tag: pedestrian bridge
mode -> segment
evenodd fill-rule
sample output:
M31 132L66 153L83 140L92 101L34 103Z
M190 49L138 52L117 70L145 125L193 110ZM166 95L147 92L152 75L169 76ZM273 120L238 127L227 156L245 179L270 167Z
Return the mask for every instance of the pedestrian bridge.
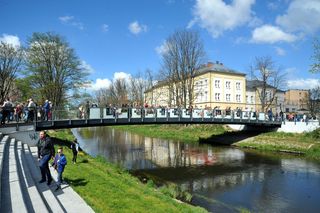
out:
M71 110L53 111L52 119L47 121L41 120L34 121L35 131L53 129L75 128L84 127L103 126L126 125L134 125L157 124L237 124L263 128L276 128L281 126L281 121L274 118L269 118L263 113L256 114L256 112L236 110L238 111L214 109L195 109L173 108L115 108L111 107L100 108L97 107L89 109L91 110L87 113L79 111L77 112Z

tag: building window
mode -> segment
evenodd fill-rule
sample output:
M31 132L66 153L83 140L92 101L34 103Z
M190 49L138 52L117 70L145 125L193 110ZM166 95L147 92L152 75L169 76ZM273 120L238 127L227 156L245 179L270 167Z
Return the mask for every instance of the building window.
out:
M236 82L236 90L240 90L241 89L240 86L240 82Z
M241 102L241 95L237 94L236 97L236 102Z
M215 80L215 88L220 88L220 80Z
M230 81L226 81L226 89L231 89L231 82Z
M215 101L220 101L220 93L215 93Z
M248 97L248 95L246 95L246 102L249 103L250 103L250 101Z
M208 93L206 90L204 96L204 101L206 102L207 101Z
M226 101L229 102L231 101L231 94L226 94Z
M251 103L254 103L254 96L251 96Z

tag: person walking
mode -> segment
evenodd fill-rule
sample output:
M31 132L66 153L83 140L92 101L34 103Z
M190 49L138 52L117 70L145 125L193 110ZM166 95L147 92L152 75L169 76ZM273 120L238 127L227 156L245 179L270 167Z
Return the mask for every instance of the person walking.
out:
M50 106L50 104L48 100L46 100L43 106L44 114L44 115L43 119L47 121L49 120Z
M29 121L33 122L34 119L36 115L36 105L33 100L32 98L29 99L28 108L28 117L27 121Z
M57 186L55 190L56 191L60 189L61 189L62 177L63 172L65 167L67 164L67 160L64 154L63 153L63 148L61 147L58 148L58 153L54 159L55 165L52 166L55 166L58 174L57 179Z
M87 101L85 107L86 112L85 110L86 115L85 113L85 119L89 119L90 117L90 103L91 102Z
M77 141L77 139L76 139L72 142L71 147L73 154L73 156L72 161L74 165L76 162L77 156L79 149L79 145Z
M39 137L40 137L37 145L38 149L38 157L39 165L41 173L41 177L42 177L39 183L42 183L47 181L47 185L50 185L52 181L52 179L49 168L49 163L50 159L54 156L55 150L54 152L54 147L49 136L47 136L45 131L41 131L39 135Z
M5 124L5 120L7 119L8 124L10 120L10 113L12 110L12 106L13 106L9 98L8 97L2 106L2 117L1 124Z

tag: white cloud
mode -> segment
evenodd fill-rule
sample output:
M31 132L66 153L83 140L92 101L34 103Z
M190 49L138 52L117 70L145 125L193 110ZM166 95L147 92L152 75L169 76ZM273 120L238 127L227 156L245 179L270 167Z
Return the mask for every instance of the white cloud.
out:
M301 32L305 34L314 33L320 30L320 0L292 0L285 14L276 18L276 23L285 29L290 32Z
M109 30L109 25L105 24L103 24L101 28L103 32L108 32Z
M320 80L318 79L313 79L310 78L306 79L302 79L288 80L287 83L287 87L290 89L312 89L318 86L320 86Z
M113 80L120 79L124 79L128 81L131 76L130 74L123 72L115 72L113 78Z
M21 44L19 38L19 37L11 35L3 34L1 38L0 36L0 42L7 43L5 44L10 44L14 47L15 47L19 48Z
M73 20L74 18L74 16L61 16L63 17L59 17L59 20L62 22L67 23Z
M94 83L91 83L88 87L88 89L98 91L96 90L108 88L112 83L118 79L123 79L127 82L125 83L129 83L129 79L131 78L131 74L123 72L115 72L113 76L113 79L111 80L107 78L103 79L99 78L96 79Z
M155 49L158 55L163 55L164 54L168 51L168 47L165 41L164 43L159 46L158 45Z
M128 28L130 31L132 33L136 35L138 35L140 33L145 32L147 31L147 27L146 25L142 25L137 22L139 21L135 21L131 23L130 23Z
M91 86L92 89L95 90L103 89L107 88L111 85L111 81L108 79L102 79L98 78Z
M190 27L195 23L199 23L200 26L208 30L214 38L219 37L224 31L228 30L232 30L237 27L244 25L252 20L252 13L251 8L255 1L256 0L233 0L231 4L227 4L222 0L197 0L196 4L193 9L194 19L189 23L188 27Z
M58 18L61 22L62 23L68 25L73 26L79 29L80 30L84 30L84 26L83 23L75 20L74 16L63 16Z
M90 73L94 73L94 69L92 68L90 64L89 64L85 61L81 61L81 67L86 70Z
M277 55L282 56L286 55L286 51L283 49L279 47L275 47L275 48Z
M297 38L295 35L287 33L281 30L279 27L270 25L263 25L263 26L256 28L253 30L252 35L251 42L256 43L268 43L285 42L293 42L298 39Z

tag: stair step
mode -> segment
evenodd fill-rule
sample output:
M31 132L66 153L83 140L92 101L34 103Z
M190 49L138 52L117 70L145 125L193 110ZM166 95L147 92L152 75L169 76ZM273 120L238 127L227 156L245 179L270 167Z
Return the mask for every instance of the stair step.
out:
M29 151L31 155L26 155L26 159L27 159L32 176L37 186L38 191L41 193L43 198L44 198L47 205L46 206L53 212L65 212L64 208L60 202L57 199L51 190L50 187L53 187L53 183L49 188L49 186L45 183L39 183L37 182L41 179L41 175L40 170L38 166L37 155L37 147L28 147ZM34 154L35 151L35 156Z
M9 152L9 184L10 192L11 204L12 212L19 212L23 213L24 212L28 212L23 198L23 193L21 188L20 183L18 172L18 167L16 159L17 159L15 148L16 142L14 138L13 137L10 141Z
M3 209L4 203L2 199L2 190L8 189L8 176L4 176L6 175L2 173L5 173L8 169L9 168L5 168L5 164L8 164L8 160L5 161L5 159L8 159L8 152L4 151L7 149L9 137L8 135L3 136L3 134L0 141L0 211ZM7 188L2 187L3 183L6 187L7 185ZM6 179L6 184L4 184L4 183Z
M28 149L26 144L22 144L21 141L18 141L17 149L19 158L20 164L22 168L22 175L23 179L22 180L30 199L30 204L34 212L41 212L46 213L44 212L49 212L43 199L38 191L34 180L33 180L31 172L29 168L26 155L30 155L30 153Z
M90 206L71 188L68 184L62 184L61 186L61 190L55 191L53 192L57 198L63 205L64 209L68 212L72 213L85 212L87 213L94 212ZM50 167L51 175L56 183L57 180L57 174L53 167ZM37 148L35 147L29 147L32 152L34 157L38 156L37 155ZM53 190L57 187L54 185Z

